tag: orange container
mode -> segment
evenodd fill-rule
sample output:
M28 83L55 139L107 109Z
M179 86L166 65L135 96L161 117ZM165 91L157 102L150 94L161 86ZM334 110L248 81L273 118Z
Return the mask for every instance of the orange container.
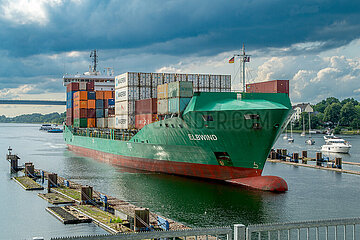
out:
M96 91L96 99L104 99L104 91Z
M87 124L88 128L95 128L96 126L96 118L88 118L87 120Z
M74 100L74 108L87 108L87 102L89 101Z
M74 100L87 100L88 95L87 91L78 91L76 92L75 92L73 96Z
M113 95L113 91L104 91L104 99L111 99Z
M88 100L88 104L87 108L90 109L95 109L96 107L96 100Z

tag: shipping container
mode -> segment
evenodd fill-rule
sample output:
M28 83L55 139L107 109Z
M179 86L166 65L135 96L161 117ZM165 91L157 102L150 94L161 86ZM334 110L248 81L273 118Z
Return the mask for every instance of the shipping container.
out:
M108 117L112 117L115 116L115 108L108 108L110 109L106 109L108 113L108 115L107 113Z
M168 98L181 97L192 97L193 95L193 83L191 82L173 82L168 84Z
M67 110L66 108L66 117L71 117L72 119L73 115L73 109L72 108L68 108Z
M78 92L74 92L73 97L74 100L81 100L83 101L86 100L84 101L88 100L88 95L87 91L76 91Z
M140 98L139 98L140 100L145 99L151 98L151 88L149 87L141 87L139 88L140 92Z
M96 118L88 118L87 121L87 127L90 128L95 128L96 126Z
M112 99L108 99L108 106L115 106L115 100L113 97Z
M193 88L197 90L198 88L198 74L188 74L187 77L187 81L192 82L193 82Z
M104 116L104 109L96 109L96 118L103 118Z
M88 117L87 114L88 109L84 108L75 108L73 112L73 113L74 118L86 118Z
M115 89L121 88L134 86L138 86L139 84L139 77L138 73L132 72L127 72L125 73L124 73L115 77Z
M97 99L96 102L96 109L103 109L104 107L104 100L102 99Z
M87 126L87 118L74 118L73 122L74 127L81 128L86 128Z
M192 98L169 98L168 101L168 113L179 113L185 110L186 107Z
M88 100L88 109L95 109L96 107L96 100Z
M118 115L126 115L131 114L135 115L135 101L123 101L121 102L116 102L115 105L115 114Z
M73 124L73 118L71 117L66 117L66 125L68 126L72 126Z
M86 90L89 91L94 91L94 81L89 82L87 83L87 87Z
M163 84L163 73L152 73L152 87L155 88L159 85Z
M168 114L168 99L158 99L157 102L157 110L158 114L162 115L163 114Z
M104 91L95 91L96 95L96 100L103 99L104 99Z
M114 129L115 127L115 116L111 117L109 117L107 118L108 124L108 128L110 129Z
M104 99L112 99L113 97L113 91L104 91Z
M167 99L168 97L168 84L161 84L163 85L158 85L157 90L157 98L160 99Z
M68 101L69 100L73 100L73 94L76 92L74 91L69 91L71 92L67 92L67 95L66 100Z
M116 115L115 118L115 128L118 129L130 129L135 127L135 116L121 115Z
M221 75L220 78L220 88L223 89L231 89L231 75Z
M151 73L139 73L139 86L142 87L146 87L144 86L151 87Z
M187 81L187 74L176 74L176 81Z
M199 88L209 88L210 75L206 74L207 75L203 74L199 74L199 85L198 83Z
M66 108L69 109L69 108L73 108L73 100L67 100L66 104Z
M140 129L144 127L144 126L154 122L157 121L157 114L140 114L135 116L135 127L136 129Z
M87 102L89 101L74 100L73 105L74 110L76 108L87 108Z
M210 81L209 79L210 86L209 86L211 89L216 88L220 88L220 76L218 75L210 75Z
M274 80L272 81L261 82L259 83L246 84L246 92L253 93L285 93L289 95L289 80Z
M124 88L116 89L115 92L115 102L121 101L138 100L139 100L139 88L137 87L126 87Z
M145 99L136 101L135 104L135 113L136 115L141 114L146 114L150 113L155 114L157 113L157 99L155 98L148 98L150 99Z
M87 117L90 118L96 118L96 110L94 109L87 109Z
M114 91L115 89L115 84L116 83L108 81L110 82L95 82L94 85L94 91Z
M72 82L68 84L67 87L67 92L75 91L79 91L79 83L75 82Z
M107 118L96 118L96 124L98 128L107 128L107 124L108 124Z
M79 85L79 90L82 91L86 91L87 89L87 83L85 82L80 82Z
M150 90L152 90L151 94L151 98L157 98L157 88L153 88Z
M95 100L96 98L96 92L94 91L88 91L88 95L87 99L90 100Z
M163 76L163 82L164 84L172 82L176 81L175 80L175 75L177 74L173 73L164 73Z

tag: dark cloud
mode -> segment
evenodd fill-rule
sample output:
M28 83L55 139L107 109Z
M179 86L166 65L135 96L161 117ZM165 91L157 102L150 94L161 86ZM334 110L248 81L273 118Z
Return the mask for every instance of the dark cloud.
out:
M162 53L178 55L184 55L196 53L203 55L215 54L221 51L237 48L244 41L250 48L277 47L289 46L294 43L312 41L322 41L332 43L323 45L327 48L341 45L359 37L360 1L307 1L295 2L286 0L270 1L263 0L253 1L183 0L172 1L152 0L145 1L135 0L124 0L122 1L84 1L80 4L68 1L61 5L47 8L49 19L48 24L40 25L34 23L26 25L14 25L2 19L0 25L3 30L0 34L1 48L8 50L11 55L22 56L42 53L78 50L87 50L92 48L107 49L133 49L142 48L151 53Z

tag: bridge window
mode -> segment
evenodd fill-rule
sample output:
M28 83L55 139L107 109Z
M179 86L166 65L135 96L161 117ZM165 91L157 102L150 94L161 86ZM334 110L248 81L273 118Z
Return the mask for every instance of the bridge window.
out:
M214 121L212 115L202 115L203 120L206 121Z
M246 120L254 119L258 119L261 117L257 114L245 114L244 117Z

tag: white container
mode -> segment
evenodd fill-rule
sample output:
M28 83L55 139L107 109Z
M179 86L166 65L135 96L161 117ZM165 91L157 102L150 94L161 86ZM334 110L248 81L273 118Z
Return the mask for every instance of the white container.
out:
M199 88L209 87L209 75L200 74L199 77Z
M140 87L142 87L146 86L150 87L152 82L151 81L151 73L141 73L139 74L140 76L140 85L139 83Z
M115 117L111 117L107 118L108 123L107 124L108 128L113 129L115 128Z
M167 114L168 112L168 99L158 99L157 104L157 108L158 114L162 115L163 114Z
M220 88L220 76L218 75L210 75L210 88Z
M231 75L221 75L220 80L221 81L220 84L220 88L223 89L231 89Z
M87 88L86 87L87 83L85 82L80 82L79 85L79 90L85 90L85 92Z
M151 98L157 98L157 88L152 87L154 88L152 88Z
M95 125L99 128L107 128L108 123L107 118L96 118L96 121L97 125Z
M217 75L217 78L215 80L215 88L219 88L220 90L221 86L221 75Z
M208 92L211 90L208 88L201 88L199 87L198 91L201 92Z
M125 87L134 86L138 86L139 84L138 73L136 72L127 72L125 73L124 73L115 77L115 87L116 89Z
M158 84L159 85L163 84L163 73L152 73L152 85L153 89L155 86L156 88Z
M115 102L115 115L130 115L135 114L135 101L123 101L119 102Z
M115 89L114 87L106 86L94 86L94 91L114 91Z
M187 75L185 74L176 74L176 81L187 81Z
M151 98L151 88L149 87L140 87L140 100L145 99Z
M168 86L168 98L172 98L177 97L185 98L192 97L193 95L193 84L194 83L190 82L176 81L178 82L169 83Z
M115 92L115 102L124 101L139 100L139 88L137 87L123 87L125 88L116 89Z
M164 85L166 83L174 82L175 80L175 73L164 73L163 78Z
M118 129L130 129L135 127L135 114L134 116L124 115L116 115L115 118L115 128Z

